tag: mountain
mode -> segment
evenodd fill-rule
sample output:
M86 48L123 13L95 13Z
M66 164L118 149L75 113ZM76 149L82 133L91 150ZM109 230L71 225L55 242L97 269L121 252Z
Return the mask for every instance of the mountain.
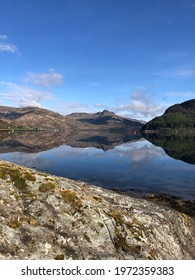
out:
M126 131L133 130L140 131L142 126L140 122L123 118L109 111L105 110L94 114L84 113L75 113L65 116L53 112L45 109L34 107L15 108L11 107L4 106L0 106L0 128L13 127L28 128L40 130L48 130L52 129L63 130L64 133L80 131L80 130L99 131L114 131L120 133Z
M95 114L85 113L73 113L64 117L67 125L74 128L76 130L84 130L103 131L112 131L120 133L127 131L133 130L140 131L142 127L143 124L141 122L124 118L115 114L114 113L107 110L102 111L104 112L93 113Z
M4 106L0 106L0 120L7 123L9 126L20 127L43 129L49 129L54 128L63 129L67 128L67 127L64 121L64 117L59 114L45 109L34 107L15 108L11 107Z
M0 121L0 129L5 129L9 126L9 122L1 120Z
M93 114L85 113L75 113L65 116L53 112L48 110L34 107L16 108L0 106L0 129L5 130L11 127L11 130L20 130L17 132L0 131L0 153L17 151L36 152L47 150L65 144L72 147L94 147L105 150L111 149L120 144L131 141L135 141L141 138L142 136L140 132L142 124L137 121L123 118L107 110ZM38 131L21 131L30 128L37 128Z
M146 133L149 132L169 132L178 130L182 132L182 131L187 129L190 130L194 130L195 128L195 99L193 99L182 103L174 105L168 108L162 116L154 118L142 127L142 131Z

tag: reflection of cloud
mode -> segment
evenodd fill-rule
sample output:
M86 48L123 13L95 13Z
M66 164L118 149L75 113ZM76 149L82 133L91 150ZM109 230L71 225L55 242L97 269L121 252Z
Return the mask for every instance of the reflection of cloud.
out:
M46 168L50 167L52 164L51 160L45 160L44 156L43 158L42 155L44 153L30 153L18 152L14 152L16 153L6 154L1 156L2 158L4 157L5 159L17 164L20 165L28 167L36 167L36 169L43 170Z
M71 147L67 145L62 145L62 146L55 148L49 151L50 154L55 154L55 157L58 158L65 158L63 157L69 158L73 158L87 156L95 149L91 148L77 148Z
M145 140L141 142L134 142L116 147L113 151L121 156L130 158L130 160L136 162L143 161L144 163L148 161L147 160L161 157L165 156L163 149L156 147L150 143Z
M178 166L173 165L165 166L166 169L174 171L183 171L187 170L185 171L195 170L195 166L187 163L186 164L183 162L182 161L182 165L176 165Z

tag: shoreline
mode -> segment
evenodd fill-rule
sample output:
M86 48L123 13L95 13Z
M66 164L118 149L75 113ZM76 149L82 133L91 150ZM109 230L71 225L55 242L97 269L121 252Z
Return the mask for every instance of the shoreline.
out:
M171 208L167 205L158 204L153 197L144 198L132 197L79 181L72 180L47 174L0 160L0 207L1 211L0 218L0 259L117 259L195 259L195 253L193 249L195 245L195 221L188 213Z

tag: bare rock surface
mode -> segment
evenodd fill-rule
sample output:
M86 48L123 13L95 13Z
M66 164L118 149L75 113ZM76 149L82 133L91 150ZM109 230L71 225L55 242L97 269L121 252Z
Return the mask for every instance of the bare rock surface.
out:
M184 213L142 198L136 198L123 195L82 182L54 176L12 164L4 161L0 161L0 259L98 259L195 259L195 228L194 219Z

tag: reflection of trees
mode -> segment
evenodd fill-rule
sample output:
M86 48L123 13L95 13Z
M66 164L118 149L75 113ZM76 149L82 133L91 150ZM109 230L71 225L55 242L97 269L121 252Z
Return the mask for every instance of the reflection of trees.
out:
M167 154L171 157L177 159L178 159L191 164L195 164L195 136L185 135L180 136L178 135L170 135L168 136L156 134L145 134L144 137L154 145L162 147Z

